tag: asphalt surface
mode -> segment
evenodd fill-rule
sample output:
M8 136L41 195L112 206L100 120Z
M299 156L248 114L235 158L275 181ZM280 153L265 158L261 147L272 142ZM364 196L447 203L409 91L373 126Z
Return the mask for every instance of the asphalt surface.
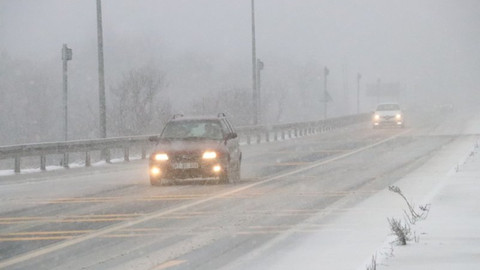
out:
M469 115L453 113L442 114L424 113L408 122L405 129L373 129L367 122L330 132L282 141L243 146L242 181L236 184L218 184L206 181L185 181L157 187L149 186L146 161L135 161L98 167L0 177L0 268L17 269L218 269L223 268L242 269L242 265L233 263L248 255L253 260L287 245L291 239L298 239L320 230L335 230L328 223L335 209L354 205L391 184L421 165L445 145L455 139L457 130L462 129L462 119L467 119ZM311 216L323 217L315 224L305 223Z

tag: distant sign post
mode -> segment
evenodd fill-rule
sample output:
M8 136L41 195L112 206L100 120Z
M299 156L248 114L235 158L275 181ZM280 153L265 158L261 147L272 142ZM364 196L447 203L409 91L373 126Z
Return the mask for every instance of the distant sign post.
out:
M330 100L331 102L331 97L328 92L327 89L327 77L329 74L329 70L325 65L324 70L324 92L323 96L324 108L324 113L323 118L326 119L327 117L327 104Z
M360 110L360 83L361 77L362 77L360 73L357 73L357 114L359 114Z

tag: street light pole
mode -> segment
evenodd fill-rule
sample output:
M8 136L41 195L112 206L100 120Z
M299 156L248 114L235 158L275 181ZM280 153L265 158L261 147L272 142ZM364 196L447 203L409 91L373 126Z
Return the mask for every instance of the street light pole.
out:
M257 93L257 65L256 50L255 29L255 17L254 4L254 0L251 0L251 12L252 40L252 91L253 113L253 124L256 125L258 124L258 100Z
M329 69L325 66L324 71L324 105L324 119L328 118L327 117L327 105L329 97L327 90L327 77L329 73Z
M67 62L72 59L72 50L66 46L68 45L63 43L62 50L63 73L63 99L64 121L64 140L68 142L68 67ZM64 168L68 168L69 161L68 160L68 153L64 153L63 164Z
M99 90L99 121L100 125L99 134L101 138L106 138L106 104L105 89L104 66L103 43L103 34L102 19L101 0L96 0L97 14L97 30L98 52L98 68Z
M256 63L257 75L257 94L258 92L257 98L258 114L258 119L257 117L258 122L261 122L262 116L262 112L261 108L262 108L261 89L261 72L264 68L264 63L259 59L258 58Z
M358 73L357 76L357 114L361 113L360 112L360 83L361 77L362 77L360 73Z

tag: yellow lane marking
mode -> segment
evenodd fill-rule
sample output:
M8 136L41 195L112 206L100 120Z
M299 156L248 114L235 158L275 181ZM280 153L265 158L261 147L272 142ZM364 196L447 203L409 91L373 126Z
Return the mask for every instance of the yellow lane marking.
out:
M153 270L161 270L165 269L182 264L186 262L187 261L181 260L172 260L159 265L152 269Z
M88 215L80 216L82 215L72 216L56 216L34 217L0 217L0 225L22 224L29 223L41 222L46 223L75 223L88 222L90 223L101 222L124 221L144 215L145 214L108 214L104 215ZM176 213L176 214L163 217L161 218L170 219L187 219L216 213L215 212L199 211L192 212Z
M70 239L80 234L84 234L94 232L94 230L76 230L72 231L40 231L20 232L0 234L0 242L28 241L58 240ZM171 233L175 228L167 229L169 228L145 228L136 229L120 230L118 234L109 234L100 237L107 238L120 238L148 236L152 236L164 233Z
M0 262L0 268L4 268L25 261L44 255L96 238L139 224L175 213L222 198L262 185L315 168L352 156L356 154L393 140L411 131L412 130L407 130L398 134L377 142L337 156L303 167L273 176L260 181L243 186L233 188L233 189L223 192L195 201L166 210L162 209L158 211L140 217L135 220L126 221L119 224L115 224L103 229L87 234L83 235L55 244L50 245Z
M76 203L105 203L112 202L110 203L127 202L142 202L167 201L190 200L207 197L209 194L201 194L197 195L172 195L160 196L138 197L133 197L127 198L119 196L120 197L103 197L81 198L61 198L48 200L36 201L36 203L43 204L53 204Z
M92 232L92 230L75 230L73 231L42 231L22 232L9 233L3 234L5 233L0 234L0 236L18 236L37 235L54 235L73 234L79 234Z
M76 230L72 231L39 231L23 232L0 234L0 242L10 242L33 241L60 240L67 240L77 236L80 234L84 234L94 232L93 230ZM120 230L118 233L102 235L101 238L124 238L157 236L163 234L170 234L178 228L141 228L135 229L131 228L131 229ZM294 225L280 225L276 226L248 226L242 231L235 233L240 235L255 234L276 234L288 231L294 229ZM319 232L317 231L327 229L332 226L317 224L312 224L301 230L295 230L295 232L306 233ZM218 231L219 227L205 227L206 231ZM203 232L181 233L184 235L195 235ZM346 231L345 229L335 228L335 230Z
M148 202L161 201L184 200L192 200L200 198L206 198L208 194L194 195L176 196L156 196L141 198L108 197L86 198L65 198L55 199L43 201L35 201L30 203L41 204L50 204L83 203L106 203L110 202L114 203L121 202L128 202L137 201ZM289 196L314 196L318 195L327 196L338 196L343 195L350 194L350 192L309 192L292 194L288 192L284 193ZM251 192L253 193L237 194L233 194L230 196L226 196L223 198L247 198L257 196L262 196L266 193L260 192ZM278 166L282 166L301 165L299 163L283 163ZM315 176L301 176L300 179L315 178L319 178ZM313 164L306 162L301 164L303 165ZM2 224L2 218L0 218L0 224ZM377 192L374 189L371 193ZM364 193L369 193L367 192L361 192Z
M11 224L18 224L39 222L50 223L69 223L92 222L100 222L123 221L128 220L142 215L140 214L121 214L119 215L96 215L74 216L68 216L34 217L4 217L0 218L0 224L6 225Z
M38 217L33 216L17 217L0 217L0 221L14 221L19 220L17 221L26 220L39 220L55 218L59 219L62 218L68 218L72 219L79 218L109 218L114 217L112 218L119 217L136 217L141 215L143 214L110 214L96 215L92 215L88 214L90 215L80 215L64 216L46 217L36 216Z
M0 242L10 242L29 241L35 241L54 240L64 240L73 238L75 236L47 236L43 237L25 237L7 238L0 238Z

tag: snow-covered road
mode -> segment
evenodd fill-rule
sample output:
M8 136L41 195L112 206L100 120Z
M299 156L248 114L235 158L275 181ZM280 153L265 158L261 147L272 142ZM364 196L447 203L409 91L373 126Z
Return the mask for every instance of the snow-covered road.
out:
M298 139L259 145L244 146L244 168L242 182L236 185L217 185L189 183L159 187L149 187L145 160L94 168L86 168L2 177L0 195L0 268L19 269L168 269L326 269L364 269L376 253L378 268L386 265L401 268L404 263L396 254L404 251L406 263L419 254L431 255L430 247L435 251L442 228L452 240L466 239L455 235L458 219L444 217L445 211L462 206L465 211L447 215L459 217L465 228L462 233L473 234L477 226L468 219L477 209L474 196L467 200L454 194L447 194L448 201L438 201L445 192L476 192L465 185L449 188L455 178L476 168L477 160L471 154L477 140L479 118L463 113L462 118L451 116L442 121L412 123L408 129L372 130L370 126L359 125L333 132ZM387 218L402 217L406 205L400 196L387 190L389 185L397 185L413 204L431 203L430 217L411 228L420 239L401 248L390 246L391 237Z

